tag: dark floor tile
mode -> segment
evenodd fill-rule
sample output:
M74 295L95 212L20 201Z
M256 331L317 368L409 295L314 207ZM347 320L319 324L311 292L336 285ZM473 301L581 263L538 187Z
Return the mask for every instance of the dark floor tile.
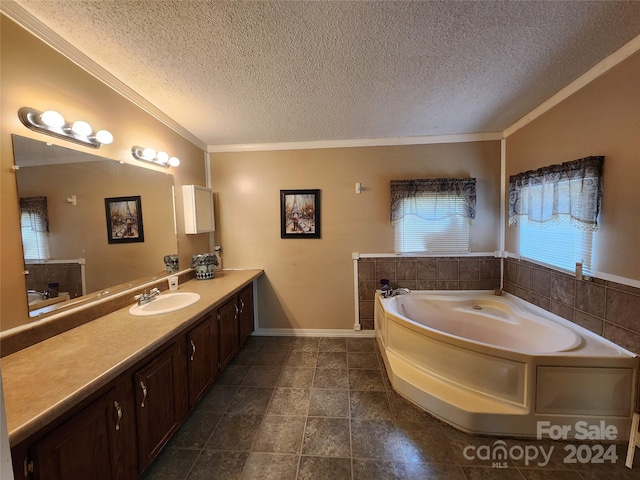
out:
M503 468L481 467L463 467L463 470L468 480L524 480L524 478L518 470L513 468Z
M266 415L263 420L253 447L252 451L257 452L291 454L297 454L301 446L303 432L307 418L303 416L297 417L292 416Z
M324 338L320 338L319 345L319 352L346 352L346 339L342 338Z
M199 411L194 411L187 419L180 428L170 440L170 447L181 448L202 449L211 435L218 423L222 415L221 413L214 413Z
M367 459L353 459L353 480L370 480L374 479L395 480L405 480L407 477L404 462Z
M442 479L451 480L466 480L466 477L461 466L450 464L415 463L406 463L405 465L407 476L407 480L438 480Z
M441 422L416 405L405 399L396 393L392 391L387 393L391 409L394 419L397 423L402 423L404 422L418 426L421 428L438 429L442 426Z
M348 369L380 369L380 365L378 359L378 355L374 352L348 352L347 357Z
M249 386L272 387L277 384L282 368L279 366L259 366L253 365L248 371L242 382L241 386Z
M282 371L276 386L283 387L310 388L312 385L315 370L310 368L303 368L289 367L285 366Z
M228 408L226 413L235 414L262 414L266 413L267 408L271 399L274 388L256 387L239 387L238 391L231 404Z
M318 352L313 350L309 351L305 350L293 350L289 352L289 355L284 365L291 367L308 368L315 368L317 363L318 356Z
M350 395L350 410L351 418L370 419L387 420L392 421L392 414L386 392L374 391L352 391Z
M208 450L217 450L250 451L259 429L263 416L261 415L232 415L224 414L204 447Z
M288 455L257 453L250 454L241 478L245 480L295 480L299 457L296 455Z
M267 413L271 415L307 415L309 405L310 389L286 388L277 387L274 392Z
M349 394L347 390L321 389L312 389L310 395L310 399L308 415L320 417L324 416L329 417L343 417L345 418L349 416Z
M348 369L322 369L318 368L315 372L313 383L314 388L345 389L349 388Z
M291 351L313 351L317 352L319 347L319 337L296 337L293 341L291 347Z
M535 470L521 469L520 472L526 480L582 480L583 478L580 474L574 471L566 470L554 470L550 469L542 470Z
M290 350L293 343L295 337L280 337L274 336L272 337L267 337L264 342L262 350L263 352L269 350L286 351Z
M253 365L264 366L283 366L285 363L289 353L288 350L268 350L262 349L256 357Z
M374 352L376 348L375 338L346 338L346 348L348 352Z
M322 369L347 369L347 361L346 352L319 352L317 358L317 368Z
M303 456L301 456L297 480L351 480L351 458Z
M400 447L404 458L406 462L417 463L454 463L456 458L451 451L451 446L443 441L443 436L436 434L432 431L419 428L411 428L407 427L403 429L398 428L398 434Z
M215 383L218 385L240 385L249 370L250 366L244 365L227 365L225 369L221 373Z
M258 336L250 336L242 347L242 350L261 350L263 347L268 337Z
M351 457L349 430L349 420L337 418L308 417L302 447L302 454L306 455L330 457Z
M171 448L165 448L143 475L140 480L183 480L191 469L195 462L199 454L198 450L177 449Z
M248 452L240 452L204 450L197 459L186 480L235 480L240 478L249 454Z
M401 452L398 435L392 422L381 420L369 420L353 419L351 422L351 434L353 457L372 458L400 461L404 460Z
M237 392L238 388L237 386L220 385L216 384L211 387L211 388L204 396L196 408L199 411L217 412L224 413L232 401Z
M382 375L380 370L365 370L351 369L348 370L349 380L349 388L352 390L385 391L386 390Z
M259 353L259 350L244 349L243 347L230 362L231 365L249 365L247 366L253 365L254 362Z

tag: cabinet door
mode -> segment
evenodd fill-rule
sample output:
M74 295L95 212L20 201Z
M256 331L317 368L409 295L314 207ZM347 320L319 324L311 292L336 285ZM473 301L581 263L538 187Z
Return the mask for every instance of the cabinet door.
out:
M114 386L109 391L45 437L35 445L32 450L35 477L44 480L97 480L132 479L137 478L135 447L135 426L132 391Z
M187 412L187 391L185 363L178 341L159 354L149 363L134 375L134 383L137 406L137 417L140 473L145 470L171 436L179 427Z
M234 297L218 308L218 319L220 346L219 359L221 369L225 367L237 352L239 348L239 336L238 317L239 309L236 302L236 297Z
M193 408L201 398L212 382L216 379L218 372L218 332L217 319L215 315L210 314L194 328L187 333L187 345L189 388L189 395L190 407Z
M253 331L254 329L254 319L253 296L253 285L249 285L238 293L239 318L240 334L240 344L243 345L247 340Z

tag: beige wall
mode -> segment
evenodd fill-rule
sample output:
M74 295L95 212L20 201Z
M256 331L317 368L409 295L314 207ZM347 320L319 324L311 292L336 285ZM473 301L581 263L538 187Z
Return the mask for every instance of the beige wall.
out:
M96 153L95 150L79 146L30 131L19 122L17 112L20 107L27 106L40 110L55 109L71 120L83 119L95 127L109 129L115 137L113 144L100 148L97 152L102 156L135 164L129 151L134 144L153 147L159 150L165 150L181 159L183 165L172 170L176 186L187 184L205 185L204 152L150 116L2 15L0 49L0 93L2 100L0 107L0 193L1 197L0 222L0 329L4 330L28 321L19 226L19 213L15 175L11 170L13 159L11 135L13 133L44 141L50 141L69 148ZM181 266L189 266L191 254L209 251L208 235L184 235L181 189L177 189L178 245Z
M223 267L228 268L259 267L265 269L266 277L259 285L260 328L353 329L355 318L352 253L392 253L394 249L393 229L389 222L389 180L396 179L443 177L477 177L477 217L471 229L471 245L474 252L493 252L498 249L499 225L500 143L486 142L408 146L211 154L212 184L217 196L217 243L223 246ZM280 189L321 189L321 239L280 239ZM362 182L362 194L355 195L355 182Z
M640 282L640 77L640 52L635 54L574 94L549 111L507 138L507 176L527 170L593 155L605 155L603 179L603 198L601 216L601 227L594 237L594 267L596 271L629 279ZM506 246L508 251L518 253L515 227L507 227Z

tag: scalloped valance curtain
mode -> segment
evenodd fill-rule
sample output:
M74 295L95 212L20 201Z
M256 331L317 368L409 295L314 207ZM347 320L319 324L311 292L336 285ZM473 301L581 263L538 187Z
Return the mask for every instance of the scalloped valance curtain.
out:
M431 179L391 180L391 212L390 217L392 225L407 215L414 215L426 220L440 220L448 216L459 215L470 220L475 218L476 208L476 178L463 179L443 178ZM429 203L429 207L425 208L423 204L418 208L417 198L432 196L435 200ZM463 203L455 200L463 198Z
M521 173L509 177L509 225L525 219L530 222L542 223L566 219L579 228L587 230L598 230L597 218L600 210L602 194L602 180L603 156L591 156L585 158Z

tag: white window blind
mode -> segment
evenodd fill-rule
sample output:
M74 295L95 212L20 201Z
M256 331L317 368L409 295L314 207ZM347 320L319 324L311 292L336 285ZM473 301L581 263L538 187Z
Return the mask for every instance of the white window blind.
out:
M469 219L464 217L465 203L463 198L449 195L439 196L433 193L419 195L414 198L402 200L401 208L404 209L407 202L413 202L413 207L422 212L429 212L429 217L437 217L433 220L427 220L412 214L403 214L395 224L395 247L396 253L469 253ZM438 218L438 209L447 212L460 212Z
M49 247L46 227L41 216L34 212L21 211L21 229L24 252L25 259L37 260L38 259L43 260L49 258Z
M581 229L572 224L568 218L559 218L559 219L541 224L522 219L518 222L520 239L520 255L527 259L534 260L555 267L569 271L574 273L577 261L583 263L583 273L592 273L592 253L593 231Z

